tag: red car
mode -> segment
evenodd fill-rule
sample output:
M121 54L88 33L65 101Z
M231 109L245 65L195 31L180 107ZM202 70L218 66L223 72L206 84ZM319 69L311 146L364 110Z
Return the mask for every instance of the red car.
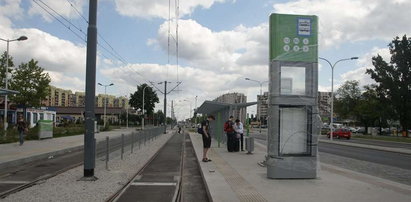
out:
M341 128L339 129L335 129L333 132L333 138L337 138L337 139L341 138L345 138L350 139L351 137L351 131L349 129L345 129ZM328 138L330 138L330 132L328 132L327 135Z

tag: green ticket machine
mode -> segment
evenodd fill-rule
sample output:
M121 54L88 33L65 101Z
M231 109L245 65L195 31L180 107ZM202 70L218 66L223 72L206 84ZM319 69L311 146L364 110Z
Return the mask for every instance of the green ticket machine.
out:
M269 75L269 113L267 154L266 158L267 173L267 177L276 179L299 178L317 178L318 157L318 137L322 123L318 111L317 101L318 83L318 16L298 15L270 14L269 30L269 56L270 60Z
M39 129L38 133L39 139L52 138L53 136L53 121L49 120L39 120L38 123Z

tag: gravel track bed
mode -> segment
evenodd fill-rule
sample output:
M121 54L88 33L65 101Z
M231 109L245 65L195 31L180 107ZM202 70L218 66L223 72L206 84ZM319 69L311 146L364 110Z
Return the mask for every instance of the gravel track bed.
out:
M138 170L142 168L153 155L168 141L172 134L169 132L158 137L153 141L147 141L146 145L142 144L140 150L138 143L134 145L134 152L132 155L131 152L130 147L126 147L123 160L120 159L120 150L110 154L109 170L105 169L105 158L96 158L95 176L99 179L96 181L78 181L83 175L83 166L77 167L47 180L41 183L11 195L1 201L19 202L28 201L71 201L104 201L124 186L135 174Z

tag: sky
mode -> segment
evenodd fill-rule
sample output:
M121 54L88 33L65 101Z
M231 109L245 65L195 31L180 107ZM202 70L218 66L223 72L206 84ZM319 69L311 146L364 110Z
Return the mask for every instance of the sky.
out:
M246 77L260 81L268 81L268 22L270 13L317 15L319 19L319 56L334 62L342 58L359 57L358 60L339 63L334 70L334 85L335 89L347 80L358 80L362 86L375 82L364 72L368 68L373 68L371 58L379 54L388 61L390 57L388 45L395 36L410 35L409 14L411 7L411 0L232 0L180 0L178 13L175 4L176 0L98 0L97 26L99 38L96 81L103 84L115 83L106 89L108 94L119 96L128 95L136 90L136 86L152 81L160 89L165 88L158 82L169 81L168 90L180 83L176 89L167 96L169 107L173 99L177 118L188 118L190 110L201 105L204 100L212 100L221 94L233 92L245 93L249 101L256 101L260 88L257 82L245 81ZM51 85L75 91L85 91L86 53L86 40L89 0L0 0L0 39L15 39L22 35L28 36L28 40L10 43L10 52L16 64L28 61L32 58L38 61L52 79ZM331 67L320 59L319 64L319 91L331 91ZM161 102L157 104L156 109L162 109L163 95L158 93ZM104 88L96 85L96 94L104 93ZM0 46L2 52L6 50L6 43L2 42ZM257 111L252 106L248 111L253 114ZM178 39L178 58L175 46ZM175 31L178 20L178 35ZM267 92L267 84L262 89Z

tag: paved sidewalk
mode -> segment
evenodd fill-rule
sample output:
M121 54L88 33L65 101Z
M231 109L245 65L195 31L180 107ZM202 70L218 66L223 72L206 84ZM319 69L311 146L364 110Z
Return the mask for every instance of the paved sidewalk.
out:
M0 169L25 163L37 160L46 158L49 156L62 154L73 151L78 150L83 148L84 142L84 135L77 135L65 137L55 138L40 140L35 140L25 141L23 145L19 147L19 143L0 144ZM108 136L111 138L121 136L121 134L128 134L136 130L134 128L124 128L111 131L96 133L95 136L97 142L104 140Z
M255 151L252 155L248 155L243 152L231 153L227 152L223 143L219 149L217 143L214 139L209 156L212 161L206 163L200 162L200 164L208 189L213 201L288 201L292 202L301 201L317 201L321 202L336 201L362 201L367 202L384 201L411 201L411 186L406 185L394 182L368 175L355 172L331 165L320 163L319 177L316 179L306 180L282 180L268 179L266 176L266 168L258 166L257 162L263 160L266 153L266 147L256 142L256 146ZM202 159L202 141L200 135L193 133L190 134L198 159Z

